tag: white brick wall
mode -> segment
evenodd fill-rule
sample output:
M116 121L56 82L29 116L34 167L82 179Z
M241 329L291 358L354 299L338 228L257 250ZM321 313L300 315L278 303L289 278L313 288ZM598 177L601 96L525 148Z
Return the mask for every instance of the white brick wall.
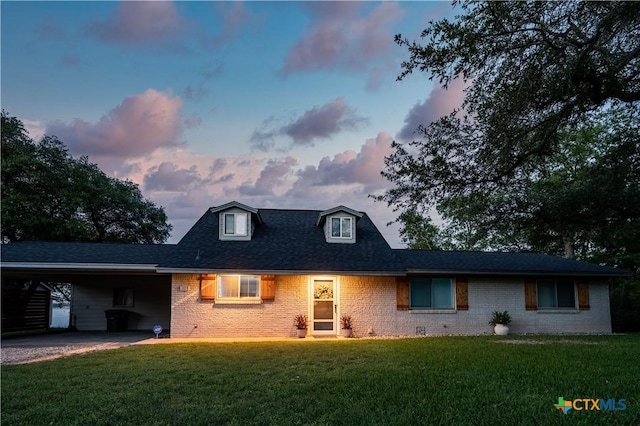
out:
M308 276L276 276L276 284L275 300L256 305L225 305L199 301L199 286L198 275L177 274L173 276L171 312L171 337L293 337L297 334L292 320L297 313L307 313L308 305Z
M417 335L417 328L428 335L462 335L493 334L493 329L488 323L494 310L509 311L513 319L510 329L512 333L611 333L607 284L590 284L590 311L553 312L525 311L523 280L487 279L470 279L468 286L469 310L434 313L426 311L397 311L396 306L396 282L394 277L340 276L338 280L340 289L339 314L350 314L353 319L353 334L356 338L371 335ZM199 301L199 284L197 275L173 275L171 314L171 333L173 337L231 337L238 336L255 337L259 336L294 337L293 317L299 313L308 313L308 289L310 276L276 276L276 295L274 301L266 301L259 305L223 305Z

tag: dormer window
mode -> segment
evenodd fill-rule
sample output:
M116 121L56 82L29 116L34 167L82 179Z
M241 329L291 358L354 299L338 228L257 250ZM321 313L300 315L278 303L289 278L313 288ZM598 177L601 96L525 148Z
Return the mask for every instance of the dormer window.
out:
M224 236L246 236L247 234L248 213L224 213Z
M354 210L344 206L339 206L334 208L324 211L319 214L316 226L323 227L326 241L328 243L352 244L356 243L356 224L359 219L363 217L363 213Z
M349 239L352 238L352 217L331 217L331 234L332 238L345 238Z
M219 240L232 241L250 241L256 228L264 223L258 210L249 206L234 201L218 207L213 207L210 209L211 213L217 214L219 223L218 236Z

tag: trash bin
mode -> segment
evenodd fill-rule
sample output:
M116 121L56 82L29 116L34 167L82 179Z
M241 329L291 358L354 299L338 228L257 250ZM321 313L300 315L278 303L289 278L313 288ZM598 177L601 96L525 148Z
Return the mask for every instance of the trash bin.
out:
M110 310L106 310L105 313L107 321L107 332L113 332L126 331L127 327L128 317L128 311L119 309L112 309Z

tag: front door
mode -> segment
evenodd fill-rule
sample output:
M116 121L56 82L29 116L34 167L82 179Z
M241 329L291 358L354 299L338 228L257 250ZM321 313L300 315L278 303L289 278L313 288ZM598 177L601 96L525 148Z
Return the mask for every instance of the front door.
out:
M335 335L337 332L336 322L337 314L337 289L335 278L326 278L313 278L311 285L311 304L310 308L312 321L312 333L318 335Z

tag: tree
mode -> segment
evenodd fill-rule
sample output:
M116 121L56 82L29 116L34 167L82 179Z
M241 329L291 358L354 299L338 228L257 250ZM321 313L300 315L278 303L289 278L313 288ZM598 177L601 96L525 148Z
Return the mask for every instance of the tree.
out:
M446 19L431 23L422 33L424 45L396 35L396 43L408 49L410 56L402 65L400 80L417 69L447 87L455 77L472 83L465 92L464 109L475 123L455 121L449 124L464 132L472 146L455 160L467 165L465 182L472 188L474 184L504 183L512 178L529 161L537 161L549 155L558 142L558 129L586 121L590 113L613 104L637 104L640 98L640 2L541 2L465 2L461 4L462 12L453 22ZM471 130L480 130L484 136L478 142Z
M613 258L620 249L640 254L640 247L633 236L640 233L640 148L636 138L640 133L640 117L625 110L608 110L594 117L590 123L567 129L559 135L560 142L545 162L529 167L527 175L518 180L515 185L494 188L491 192L460 194L443 197L438 203L438 210L447 225L446 230L453 245L479 249L494 248L512 250L532 250L586 259L603 254L611 264L620 264L621 260Z
M45 136L38 144L30 139L20 120L2 111L2 136L1 185L2 189L1 210L1 229L3 242L25 240L115 242L128 243L160 243L166 241L172 228L163 209L143 197L137 185L129 181L122 181L108 176L86 158L74 159L61 141L54 136Z
M431 217L419 213L415 211L410 210L401 213L397 220L402 224L399 232L401 237L402 242L406 243L409 249L438 250L441 246L440 237L438 227L432 223Z

